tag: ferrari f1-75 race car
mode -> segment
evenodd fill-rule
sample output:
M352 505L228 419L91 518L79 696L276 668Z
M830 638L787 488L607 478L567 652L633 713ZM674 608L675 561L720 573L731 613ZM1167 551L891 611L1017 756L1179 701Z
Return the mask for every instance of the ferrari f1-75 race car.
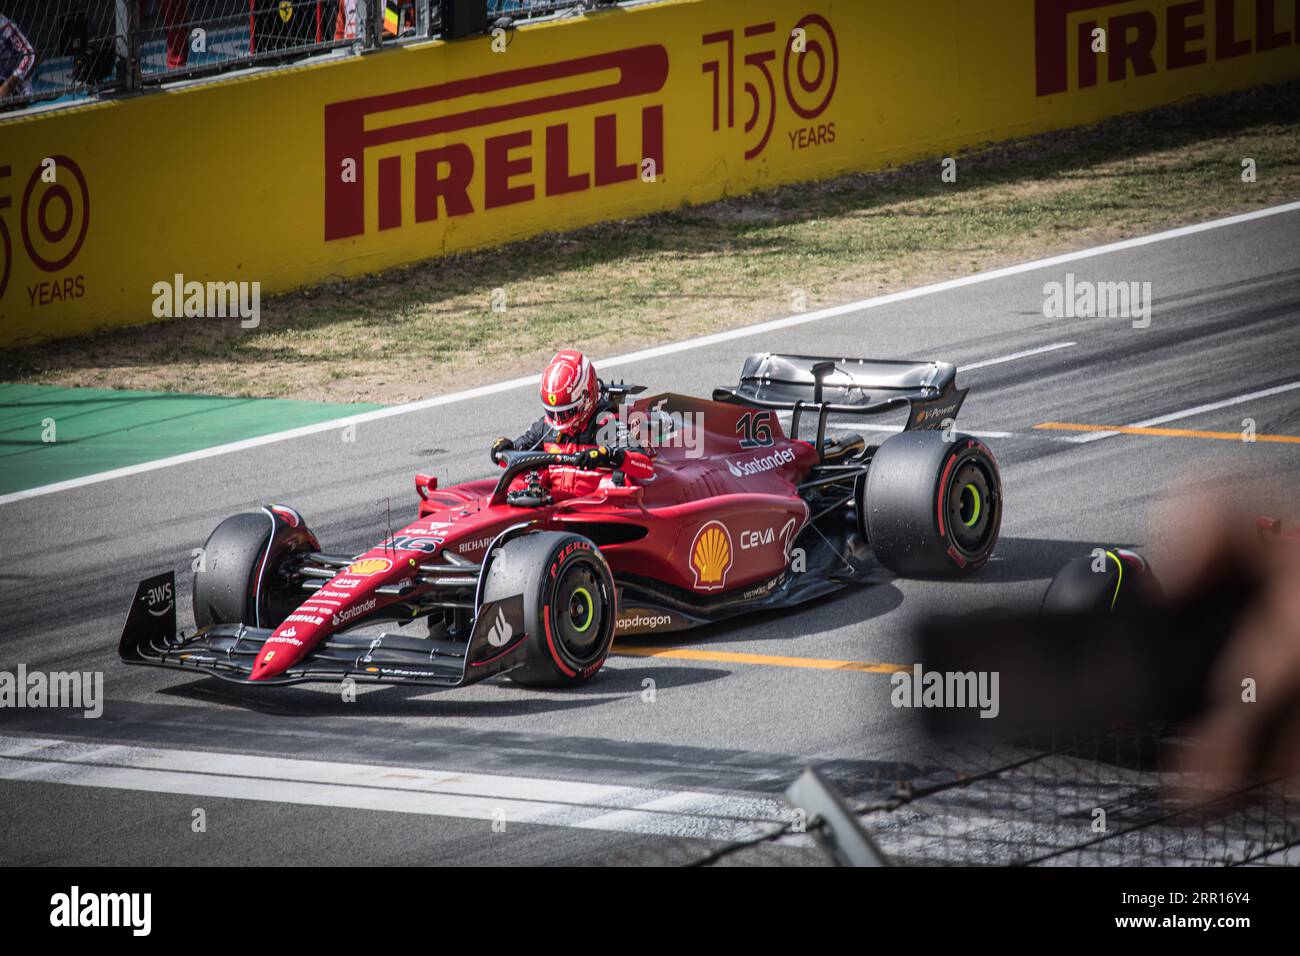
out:
M173 572L140 582L118 648L124 662L175 668L256 685L342 680L458 686L503 673L527 685L573 685L589 679L602 667L617 636L676 631L752 611L792 606L864 580L876 562L901 575L968 575L986 563L998 537L1003 499L996 459L979 439L952 431L963 398L952 364L756 354L746 360L738 386L717 388L711 401L670 394L632 400L642 387L603 385L605 398L629 442L648 429L654 456L654 477L634 482L612 467L602 472L596 492L560 500L538 478L549 470L580 467L578 455L530 451L504 451L500 476L442 488L430 476L416 475L417 518L361 555L326 553L299 512L279 504L227 518L210 534L193 585L194 634L177 635ZM827 437L830 416L871 416L906 411L904 430L875 445L841 429ZM427 633L376 633L373 625L427 620ZM778 416L789 412L789 435Z

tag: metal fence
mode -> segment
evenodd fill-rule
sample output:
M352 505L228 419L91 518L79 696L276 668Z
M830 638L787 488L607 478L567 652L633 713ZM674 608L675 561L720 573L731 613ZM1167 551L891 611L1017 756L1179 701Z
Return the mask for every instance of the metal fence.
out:
M444 0L0 0L0 80L8 87L0 92L0 112L39 103L68 102L142 89L151 85L322 55L350 56L388 44L442 35ZM606 4L607 0L478 0L485 4L488 29L539 17L572 14Z
M922 749L864 781L851 768L824 766L820 769L842 793L854 795L849 803L862 827L889 861L903 865L1116 866L1267 866L1300 864L1300 778L1260 778L1224 792L1206 792L1198 781L1176 770L1176 751L1187 742L1175 733L1110 732L1057 744L1025 741ZM683 845L666 850L659 863L706 865L722 862L778 862L783 858L764 855L777 845L807 843L789 822L699 857ZM809 831L820 823L807 820Z

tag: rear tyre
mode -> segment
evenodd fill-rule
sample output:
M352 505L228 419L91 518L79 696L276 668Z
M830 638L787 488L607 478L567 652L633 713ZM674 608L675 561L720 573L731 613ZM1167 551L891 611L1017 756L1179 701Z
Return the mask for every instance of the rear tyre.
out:
M938 431L915 431L895 435L881 444L871 461L866 481L857 484L858 507L870 545L881 564L901 575L956 577L974 573L988 561L998 537L1002 514L1002 489L996 461L986 446L973 436L958 434L949 441Z
M193 608L196 626L202 627L213 624L242 623L252 626L275 628L301 602L302 594L293 571L296 555L320 549L318 541L295 511L276 505L276 509L234 515L222 521L207 539L193 581Z
M584 683L598 672L608 655L614 639L617 610L614 579L599 549L589 539L575 534L556 532L536 532L506 541L492 563L484 591L484 602L512 594L523 594L526 641L526 663L507 674L514 681L527 686L562 687Z

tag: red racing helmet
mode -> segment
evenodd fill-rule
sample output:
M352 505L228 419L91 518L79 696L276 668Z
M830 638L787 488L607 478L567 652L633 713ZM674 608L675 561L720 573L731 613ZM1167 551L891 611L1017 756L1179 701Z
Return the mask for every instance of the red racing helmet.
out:
M546 420L559 436L569 436L582 432L591 420L597 407L599 387L595 369L581 351L564 350L557 353L543 371L540 384L540 394Z

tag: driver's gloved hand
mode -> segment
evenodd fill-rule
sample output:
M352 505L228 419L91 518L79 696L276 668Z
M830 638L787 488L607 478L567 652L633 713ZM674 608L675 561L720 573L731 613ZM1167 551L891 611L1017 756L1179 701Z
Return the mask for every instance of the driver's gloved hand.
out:
M501 452L514 449L513 441L506 437L500 437L493 442L491 449L490 456L493 463L499 463L499 455Z
M610 449L604 445L585 450L579 454L579 463L581 467L592 469L604 467L616 467L621 466L624 460L624 449Z

